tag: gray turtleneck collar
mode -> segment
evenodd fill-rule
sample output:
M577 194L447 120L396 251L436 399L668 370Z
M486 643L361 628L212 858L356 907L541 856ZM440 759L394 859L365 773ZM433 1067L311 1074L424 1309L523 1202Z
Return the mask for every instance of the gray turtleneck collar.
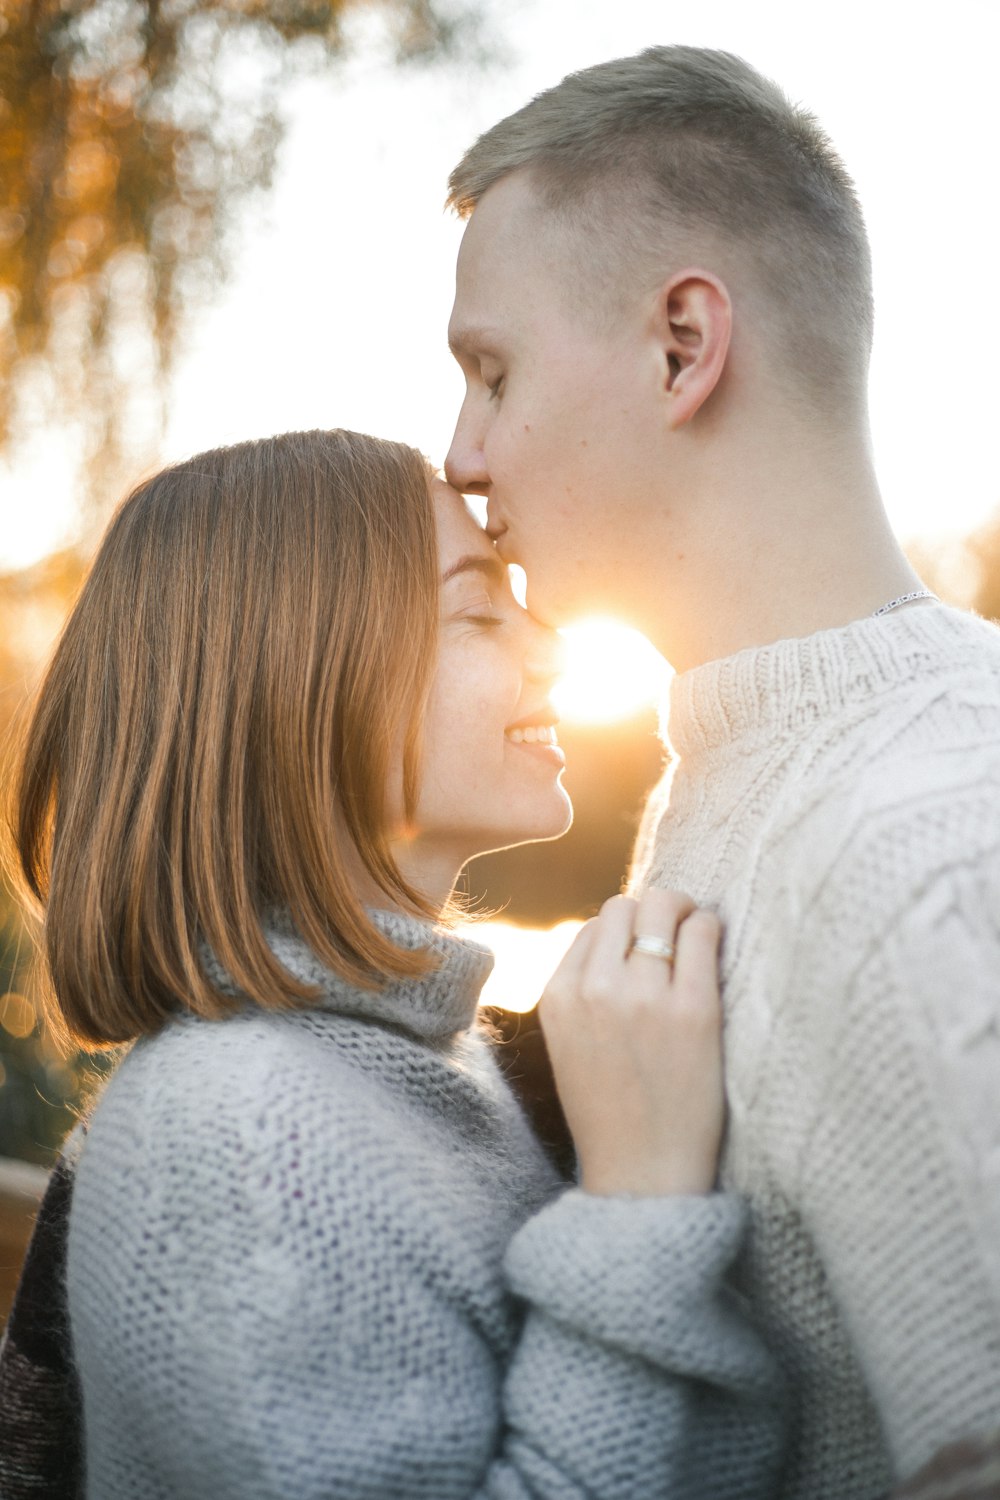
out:
M286 913L271 915L264 926L265 937L276 958L295 978L315 988L318 996L305 1004L329 1012L389 1022L427 1040L440 1041L472 1026L482 988L493 969L494 957L487 948L438 924L400 913L373 910L369 914L377 928L398 947L411 952L427 948L438 963L423 977L391 980L380 989L366 990L353 984L326 968L307 946ZM232 982L210 958L207 965L211 979L226 993L236 993Z

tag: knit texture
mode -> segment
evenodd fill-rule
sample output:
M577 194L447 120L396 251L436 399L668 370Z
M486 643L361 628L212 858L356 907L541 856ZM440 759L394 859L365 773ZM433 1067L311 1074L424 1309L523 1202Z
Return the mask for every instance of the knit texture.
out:
M685 673L672 683L667 729L673 759L641 833L633 882L683 888L723 916L727 1077L731 1114L721 1182L749 1196L753 1224L739 1278L789 1376L799 1410L782 1497L865 1500L888 1490L891 1475L910 1475L944 1444L994 1429L1000 1400L1000 631L978 618L934 604L747 652Z
M74 1347L83 1392L87 1491L95 1500L330 1500L440 1500L481 1495L495 1500L771 1496L781 1449L780 1392L774 1366L723 1279L742 1242L745 1209L734 1195L652 1200L591 1197L561 1186L473 1022L478 994L492 961L484 949L404 918L378 917L398 944L433 947L442 964L429 978L364 993L324 971L287 925L269 934L274 951L291 972L319 987L316 1003L288 1014L247 1008L222 1022L181 1017L127 1055L96 1109L81 1156L70 1218L67 1286Z

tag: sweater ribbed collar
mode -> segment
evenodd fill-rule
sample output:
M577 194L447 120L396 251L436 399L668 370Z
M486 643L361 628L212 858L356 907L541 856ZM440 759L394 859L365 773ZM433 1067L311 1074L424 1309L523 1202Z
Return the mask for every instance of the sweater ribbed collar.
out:
M945 659L953 662L976 649L975 631L970 632L970 615L939 604L926 604L876 619L867 616L846 626L746 650L676 675L670 685L664 729L671 750L684 761L716 749L752 739L758 744L799 732L842 709L933 672Z
M482 944L442 927L406 914L373 910L368 912L375 926L398 947L409 952L427 948L438 965L420 978L391 980L380 989L368 990L355 986L324 966L303 940L286 913L271 914L264 927L265 936L276 957L294 977L317 989L317 998L306 1004L323 1011L392 1023L425 1040L440 1041L472 1026L482 989L493 968L494 955ZM213 977L231 992L231 982L217 972Z

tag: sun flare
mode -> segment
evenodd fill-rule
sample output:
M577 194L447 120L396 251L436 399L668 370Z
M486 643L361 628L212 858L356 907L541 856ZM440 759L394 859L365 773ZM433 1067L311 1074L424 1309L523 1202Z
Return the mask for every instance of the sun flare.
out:
M631 716L662 701L671 669L646 638L637 631L610 619L592 618L560 631L565 643L565 668L552 694L556 708L565 721L580 724L608 723Z

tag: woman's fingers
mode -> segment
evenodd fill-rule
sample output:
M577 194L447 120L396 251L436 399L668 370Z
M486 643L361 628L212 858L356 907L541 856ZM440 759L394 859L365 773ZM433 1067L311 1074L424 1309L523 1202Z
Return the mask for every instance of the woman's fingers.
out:
M681 892L651 888L646 890L636 904L635 923L635 935L649 933L672 938L680 923L695 910L695 904L689 896Z
M679 927L675 944L674 975L676 983L700 998L709 1002L714 1013L719 1011L717 975L719 950L722 932L721 924L715 914L703 909L694 909Z
M623 986L635 982L647 965L658 966L658 970L650 967L646 973L657 973L657 979L669 978L667 959L634 951L631 944L636 936L650 937L673 943L679 924L695 909L692 900L682 893L649 889L639 900L621 895L613 897L605 902L598 917L593 920L590 940L585 952L582 972L588 995L596 999L612 1001L622 993ZM630 967L626 978L624 971L626 964Z
M615 896L605 902L593 924L593 935L583 972L584 988L583 998L601 1001L613 1001L620 985L621 971L632 939L635 902L624 896Z
M561 1099L579 1154L582 1185L595 1193L705 1192L712 1184L724 1112L721 1070L721 1014L717 975L719 922L681 893L651 889L639 899L613 897L578 936L543 995L541 1017ZM636 936L650 940L653 952L634 949ZM674 956L655 951L656 943L674 948Z
M640 938L669 943L676 950L678 932L682 924L695 909L693 901L683 893L649 888L635 905L632 939ZM673 959L665 954L630 947L629 963L652 972L653 966L659 966L661 980L669 980L672 976Z

